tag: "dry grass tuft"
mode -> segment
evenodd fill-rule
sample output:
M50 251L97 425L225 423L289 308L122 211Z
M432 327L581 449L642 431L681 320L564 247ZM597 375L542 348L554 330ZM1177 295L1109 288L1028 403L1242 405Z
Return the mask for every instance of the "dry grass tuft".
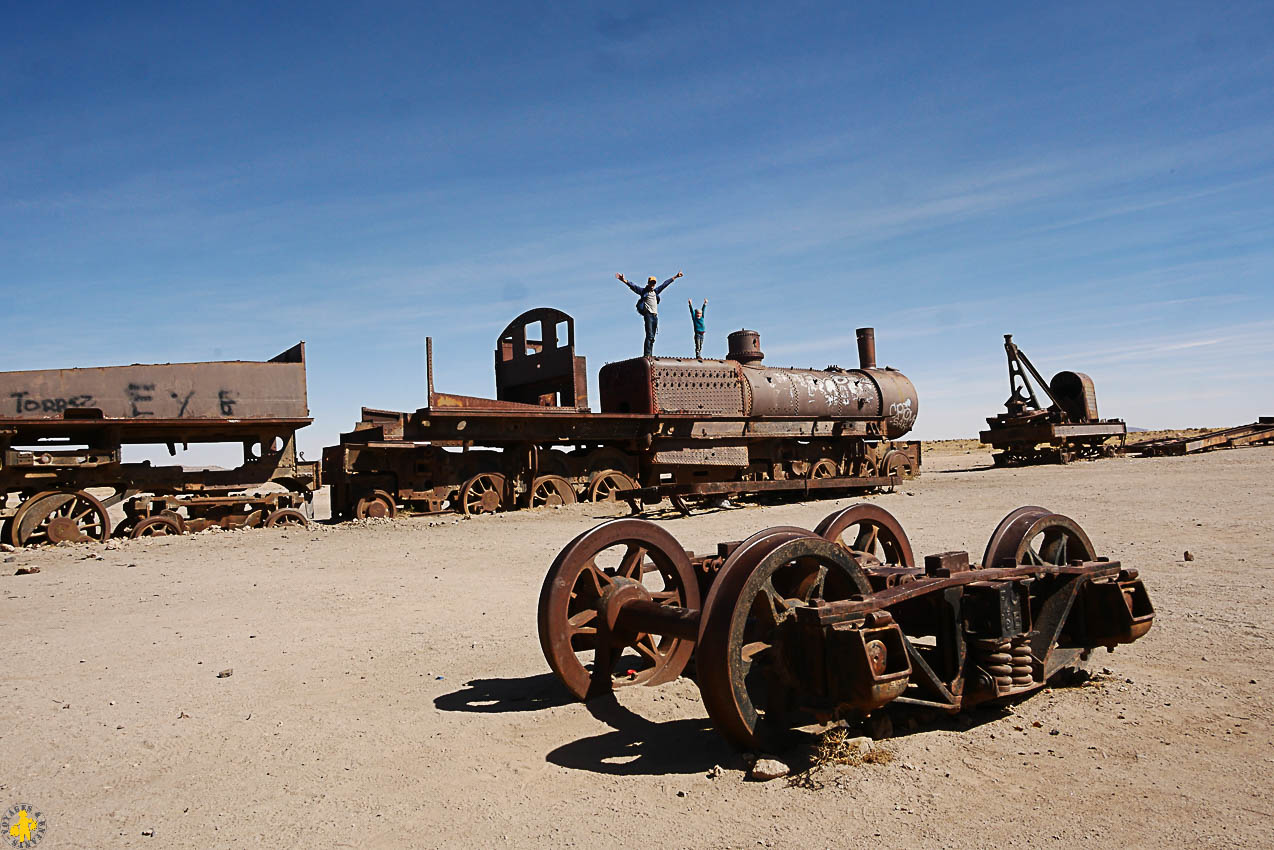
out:
M816 775L833 766L845 766L854 767L866 764L884 765L894 761L894 753L877 742L865 750L860 747L859 740L842 727L831 729L822 734L810 758L809 766L804 770L789 777L788 782L789 787L800 787L809 790L818 790L826 786Z

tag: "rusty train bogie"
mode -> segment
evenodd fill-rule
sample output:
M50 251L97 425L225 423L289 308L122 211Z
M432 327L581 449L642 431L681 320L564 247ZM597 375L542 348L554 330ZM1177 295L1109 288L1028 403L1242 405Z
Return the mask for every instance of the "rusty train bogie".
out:
M916 568L904 530L889 513L872 504L857 504L826 517L813 532L794 527L766 528L744 541L719 544L716 555L695 557L658 525L639 519L611 520L579 536L563 549L547 573L539 599L539 641L550 667L576 699L592 699L626 684L662 684L685 670L693 655L695 675L709 718L732 744L745 749L774 748L793 728L842 720L878 720L887 705L953 713L978 704L1014 701L1042 687L1063 670L1080 665L1094 648L1130 643L1148 632L1155 613L1136 571L1094 556L1087 534L1073 520L1032 505L1012 512L994 529L982 565L970 565L967 552L931 554Z
M763 365L758 336L753 330L731 333L728 359L638 358L609 364L601 370L601 412L588 410L585 359L574 352L574 319L560 311L540 307L515 318L497 338L495 399L434 392L430 340L428 405L411 413L364 408L361 421L324 452L324 478L331 486L334 517L361 517L376 492L388 494L395 508L430 514L448 509L467 514L586 501L627 500L635 512L666 499L685 510L708 498L779 492L802 494L888 489L920 473L920 443L896 441L912 427L919 406L913 385L900 372L875 365L874 332L859 329L859 369L776 369Z

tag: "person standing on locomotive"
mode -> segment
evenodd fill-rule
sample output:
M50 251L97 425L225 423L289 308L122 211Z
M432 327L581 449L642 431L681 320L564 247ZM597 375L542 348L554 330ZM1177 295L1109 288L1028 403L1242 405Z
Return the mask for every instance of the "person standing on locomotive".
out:
M688 298L688 305L690 310L694 334L695 356L697 360L702 360L701 354L705 331L705 321L704 317L706 313L707 299L704 299L701 309L697 311L694 309L692 300Z
M644 288L639 287L626 279L622 273L616 273L616 279L623 283L639 296L636 308L638 313L643 316L645 332L644 349L644 356L648 357L653 356L654 339L657 332L658 320L657 311L660 298L660 293L677 279L684 275L680 270L675 276L658 285L655 277L649 277L647 283Z

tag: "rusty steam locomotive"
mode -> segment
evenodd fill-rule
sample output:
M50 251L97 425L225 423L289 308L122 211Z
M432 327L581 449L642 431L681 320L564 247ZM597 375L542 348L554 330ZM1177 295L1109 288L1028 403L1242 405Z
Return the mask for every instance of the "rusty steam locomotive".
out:
M898 441L912 429L920 405L914 386L900 371L876 366L874 331L868 327L857 331L860 368L815 370L765 367L758 333L746 329L731 334L726 359L642 357L609 364L600 369L600 412L589 411L585 358L575 354L573 318L560 310L539 307L515 318L498 337L495 350L496 398L490 399L434 392L430 342L429 405L411 413L364 408L361 422L323 453L324 480L331 485L333 514L342 517L392 517L401 507L427 513L454 509L466 514L593 500L626 499L635 508L669 499L684 512L702 498L764 492L889 488L920 473L920 443Z

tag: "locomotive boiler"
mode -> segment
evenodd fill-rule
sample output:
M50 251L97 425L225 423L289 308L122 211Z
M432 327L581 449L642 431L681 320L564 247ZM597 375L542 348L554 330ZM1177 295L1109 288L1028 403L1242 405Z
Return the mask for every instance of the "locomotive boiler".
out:
M606 365L599 372L602 412L656 415L685 414L756 418L816 417L829 419L883 421L885 439L899 439L912 429L918 412L918 397L912 381L895 369L876 367L874 329L862 328L857 331L860 360L859 369L843 369L833 366L823 370L765 367L758 332L744 329L729 334L726 360L702 360L686 358L635 358Z

